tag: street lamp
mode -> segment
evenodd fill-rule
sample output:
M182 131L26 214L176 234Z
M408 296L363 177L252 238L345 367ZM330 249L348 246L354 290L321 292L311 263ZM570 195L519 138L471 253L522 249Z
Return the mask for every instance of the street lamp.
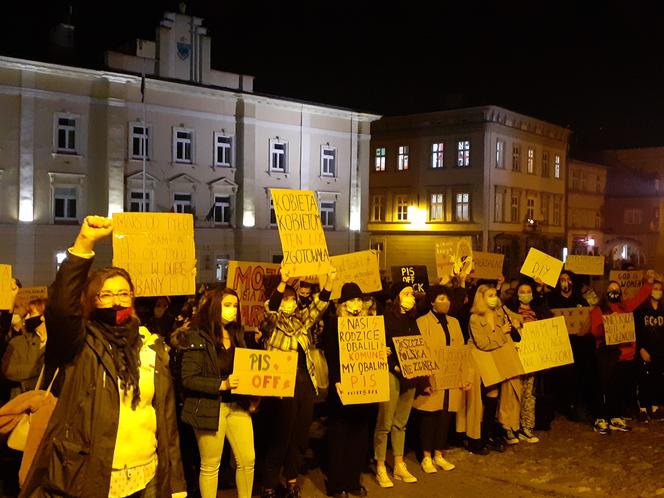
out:
M426 224L426 217L427 213L425 209L418 208L417 206L412 205L408 206L407 215L409 221L410 221L412 229L420 229L425 228Z

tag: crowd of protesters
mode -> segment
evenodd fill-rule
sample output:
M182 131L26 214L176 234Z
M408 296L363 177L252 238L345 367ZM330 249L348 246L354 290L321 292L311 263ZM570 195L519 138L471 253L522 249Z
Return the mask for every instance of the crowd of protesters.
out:
M365 294L356 282L345 282L336 301L330 299L337 272L332 268L321 287L293 278L284 267L276 278L264 281L267 299L263 319L257 328L246 327L236 291L222 286L202 286L196 295L135 298L130 274L119 268L92 269L95 243L113 232L108 218L87 216L45 299L0 314L0 345L2 381L0 420L32 390L52 383L57 402L37 449L17 486L21 454L2 446L2 464L17 478L4 481L4 495L107 497L216 497L220 485L234 485L238 497L301 497L297 476L318 465L325 475L326 494L338 498L367 495L362 474L370 474L382 489L419 482L403 458L413 450L424 475L455 469L446 452L453 444L478 455L505 451L509 445L538 443L557 414L587 425L599 435L631 431L630 420L643 424L664 419L664 320L662 276L648 270L637 293L625 299L618 281L594 289L592 280L563 270L554 289L532 279L483 281L464 274L454 274L418 293L411 282L386 282L382 291ZM574 364L510 378L487 387L477 368L464 369L463 387L438 390L435 377L405 378L395 352L394 337L421 335L430 348L467 345L485 352L519 343L525 323L553 317L551 309L589 307L590 325L587 334L570 335ZM385 402L343 405L337 317L384 316L390 398ZM298 361L294 397L258 397L235 394L239 379L233 372L236 347L296 352ZM606 345L603 315L633 312L637 342ZM313 422L325 428L324 444L314 447L309 437ZM320 378L320 351L327 360L327 378ZM12 281L14 293L21 284Z

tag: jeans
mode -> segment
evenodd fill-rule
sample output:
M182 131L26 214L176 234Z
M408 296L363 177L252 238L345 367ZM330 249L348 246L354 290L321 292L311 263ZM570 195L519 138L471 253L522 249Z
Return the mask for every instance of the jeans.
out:
M403 456L404 452L406 427L415 395L415 387L401 390L400 381L396 376L391 373L389 375L390 399L379 404L378 417L374 434L374 451L376 460L381 461L385 460L387 449L388 434L391 435L392 448L394 456Z

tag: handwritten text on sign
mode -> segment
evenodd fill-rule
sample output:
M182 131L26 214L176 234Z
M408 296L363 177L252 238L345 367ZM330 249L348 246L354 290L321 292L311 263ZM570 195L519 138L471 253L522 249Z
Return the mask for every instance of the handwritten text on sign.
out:
M407 379L411 379L417 377L433 375L439 368L435 360L430 357L429 349L424 339L421 335L408 336L393 337L393 339L402 374Z
M635 332L635 327L634 318L632 313L613 313L609 315L602 315L605 335L605 341L607 345L635 342L636 341Z
M465 378L464 373L464 369L468 368L471 361L470 354L470 346L445 346L431 351L432 358L440 368L434 372L431 384L432 389L439 390L463 387Z
M498 279L503 273L504 254L474 251L473 256L473 267L474 271L473 276L480 279Z
M473 258L472 241L470 237L442 237L437 240L435 247L436 268L438 278L443 279L447 278L452 274L459 274L461 270L463 262L468 258Z
M38 287L24 287L19 289L15 302L15 306L27 307L30 302L40 299L47 299L48 295L48 291L46 286L42 286Z
M520 271L520 273L531 277L535 279L540 278L546 284L552 287L556 286L559 276L563 266L563 262L549 255L531 247Z
M643 279L645 274L645 270L634 270L632 271L611 271L609 276L611 280L617 281L620 284L622 292L624 298L629 298L638 294L639 290L643 284Z
M263 282L264 276L277 274L279 270L279 264L256 262L230 261L228 267L227 286L238 293L240 304L240 310L242 319L244 324L249 327L254 327L259 325L264 313L264 307L265 301L269 298L265 294L265 288Z
M551 311L554 317L561 316L565 319L568 334L573 335L585 335L589 333L591 328L590 313L590 307L575 307L573 308L553 308Z
M315 195L312 191L280 189L271 189L273 204L284 257L282 263L290 272L291 276L323 275L329 273L330 264L328 250Z
M114 213L113 218L113 265L127 270L132 278L136 296L194 295L196 290L194 269L196 264L195 253L193 218L191 214L157 213Z
M386 355L384 321L382 316L366 316L364 317L338 317L340 364L342 395L341 400L344 405L389 401L389 373Z
M413 266L392 266L392 281L395 282L403 281L413 287L413 292L425 292L428 288L428 276L427 267L424 265L417 265Z
M352 282L357 283L363 293L368 293L380 291L382 287L378 263L378 259L375 251L369 250L333 256L330 257L331 264L335 269L338 277L334 280L330 299L335 300L339 298L341 289L345 283Z
M297 367L297 352L268 351L239 348L235 349L233 374L239 378L239 385L232 393L241 394L264 396L293 397Z
M525 373L529 373L569 364L574 362L571 346L564 318L560 316L554 318L529 322L524 323L521 333L522 340L515 345Z
M573 255L569 255L565 262L565 268L575 273L583 275L604 275L604 256Z
M11 290L12 265L0 264L0 310L11 310L13 298Z

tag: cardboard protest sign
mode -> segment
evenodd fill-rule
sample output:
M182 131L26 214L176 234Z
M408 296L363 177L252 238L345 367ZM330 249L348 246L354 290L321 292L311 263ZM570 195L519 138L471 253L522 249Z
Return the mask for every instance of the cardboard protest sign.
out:
M609 276L610 280L616 281L620 284L622 292L624 298L629 298L636 295L643 284L643 279L645 275L645 270L634 270L632 271L611 271Z
M635 327L634 318L632 313L613 313L609 315L602 315L605 335L605 341L607 345L627 343L636 341L635 332Z
M524 374L524 370L513 343L507 343L499 348L492 351L482 351L474 347L471 350L471 356L475 365L479 372L485 386L489 386L497 384L505 380Z
M38 287L24 287L19 289L15 302L15 306L26 307L33 301L39 299L47 299L48 295L48 291L46 286L42 286Z
M591 322L590 321L590 307L575 307L573 308L558 308L550 309L554 316L554 317L561 316L564 318L568 333L571 335L585 335L590 333Z
M284 257L283 258L282 265L289 270L291 276L323 275L329 273L330 265L329 255L316 198L313 191L281 189L271 189L273 204Z
M12 271L12 265L0 264L0 310L11 310L13 303L13 297L11 289Z
M357 252L333 256L330 257L331 266L335 268L337 277L332 286L331 299L335 300L339 298L341 289L345 283L352 282L357 283L363 293L369 293L379 291L383 288L380 278L380 274L376 252L371 250ZM322 287L325 278L321 277L320 282Z
M536 249L531 247L529 251L522 267L520 273L535 279L540 278L546 284L552 287L556 286L560 274L563 266L563 262Z
M438 238L435 247L435 252L437 276L440 280L449 278L451 274L459 274L462 269L466 269L468 273L472 266L473 254L471 237L446 237ZM463 265L467 261L467 266Z
M345 405L381 402L389 400L389 373L386 355L385 330L383 316L364 316L362 317L338 317L338 324L341 381L342 390L341 402Z
M474 251L473 256L473 267L474 271L473 275L475 278L482 279L497 280L503 273L504 254L496 253Z
M128 270L135 287L135 296L193 295L196 291L194 270L196 266L193 219L192 214L162 213L114 213L113 218L113 265Z
M565 322L562 316L524 323L521 333L521 341L514 344L525 373L531 373L568 364L575 363Z
M411 379L417 377L432 375L439 367L436 362L430 356L429 348L421 335L393 337L394 344L402 373L406 379Z
M431 384L432 389L439 390L457 388L463 387L466 377L463 373L471 361L471 346L463 345L465 346L445 346L441 348L432 349L430 352L432 358L439 368L433 374Z
M239 385L232 393L262 396L293 397L297 370L297 353L272 350L268 351L242 348L235 348L233 374L239 378Z
M565 269L581 275L604 275L604 266L605 256L575 255L569 255L565 261Z
M392 283L402 281L407 283L413 287L414 292L425 292L428 288L429 284L427 268L425 265L418 265L414 266L395 266L391 267L392 273Z
M279 273L280 265L272 263L236 261L229 261L227 277L227 286L238 293L239 299L240 310L243 323L248 327L256 327L262 319L264 312L264 307L265 301L270 297L265 295L265 288L263 284L263 278L267 275L275 275Z

